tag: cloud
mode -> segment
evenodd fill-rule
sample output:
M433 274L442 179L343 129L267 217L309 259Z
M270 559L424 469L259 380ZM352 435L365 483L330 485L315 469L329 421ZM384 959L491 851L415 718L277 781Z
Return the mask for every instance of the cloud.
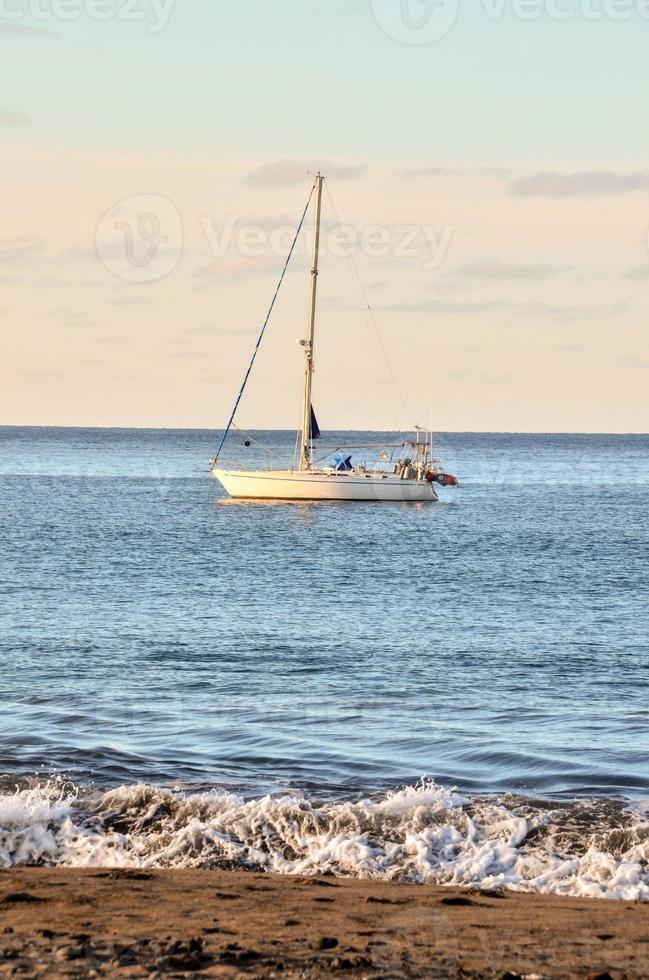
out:
M558 198L627 193L649 189L649 172L643 171L626 174L618 174L608 171L594 171L579 173L542 173L520 178L509 184L507 191L510 196L519 197L537 196Z
M32 286L39 289L53 289L76 288L95 288L104 284L99 280L79 279L75 279L60 277L44 277L34 279Z
M82 245L80 246L70 246L58 253L57 258L67 260L69 259L77 261L80 259L86 259L97 260L97 252L96 247L90 246Z
M93 342L97 344L114 345L123 344L127 342L128 338L118 335L109 335L104 337L94 338Z
M503 309L504 305L502 301L495 301L473 302L469 301L459 302L448 302L437 300L428 300L415 303L398 303L378 308L390 312L426 312L457 315L475 315Z
M11 264L22 263L29 261L42 251L42 243L40 242L28 239L14 239L8 240L0 241L0 265L5 266Z
M151 300L141 296L122 296L107 300L107 304L113 306L136 306L149 305Z
M649 360L640 360L636 358L625 358L618 362L626 368L634 369L645 370L649 369Z
M203 350L182 350L172 352L171 356L175 358L184 359L199 359L206 358L210 356L208 352Z
M8 23L0 24L0 35L11 36L35 36L51 38L57 38L61 36L57 32L46 29L33 26Z
M76 330L79 329L95 328L100 326L102 327L106 326L106 321L100 320L94 320L87 318L89 319L78 319L73 321L63 322L59 325L63 328Z
M624 278L637 281L643 281L649 279L649 261L647 264L635 267L630 269L624 274Z
M5 111L0 111L0 126L15 128L31 125L31 119L27 114L17 111L3 110Z
M220 258L198 268L192 273L195 279L201 280L201 284L194 289L200 290L211 285L217 285L224 282L233 282L256 276L264 276L272 273L279 276L284 261L281 257L271 253L255 257L237 255Z
M305 183L309 174L319 170L327 176L340 180L356 179L366 175L368 168L363 164L336 164L321 160L307 161L288 160L284 159L263 166L245 176L244 181L250 184L261 186L286 186Z
M603 319L628 312L628 305L623 303L590 307L554 305L542 302L516 302L504 300L477 302L448 302L436 300L430 300L419 303L403 303L380 308L390 312L414 312L456 315L478 315L486 313L500 313L523 317L537 317L562 320Z
M471 177L494 178L507 178L512 172L503 168L490 167L468 168L457 168L434 166L430 166L397 172L396 176L404 178L439 177Z
M462 278L496 280L546 280L570 271L568 267L555 266L544 264L513 264L487 260L483 262L465 266L456 270L451 274Z
M79 318L83 319L87 317L87 312L88 311L68 308L54 308L47 311L42 315L46 317L65 318Z
M212 336L220 331L217 325L206 325L204 326L194 327L186 329L181 333L185 336Z

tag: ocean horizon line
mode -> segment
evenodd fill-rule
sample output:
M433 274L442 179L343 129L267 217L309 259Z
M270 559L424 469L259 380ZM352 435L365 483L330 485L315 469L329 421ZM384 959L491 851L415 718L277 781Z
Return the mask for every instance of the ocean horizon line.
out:
M221 433L225 430L219 427L193 426L97 425L71 425L0 423L0 430L68 431L123 432L182 432ZM649 436L648 431L612 430L527 430L503 429L425 429L423 431L444 436L468 435L501 436L605 436L641 437ZM373 433L379 435L406 435L415 429L353 428L340 429L334 427L324 430L325 433ZM241 434L248 432L285 434L297 432L297 427L288 428L248 426L237 430Z

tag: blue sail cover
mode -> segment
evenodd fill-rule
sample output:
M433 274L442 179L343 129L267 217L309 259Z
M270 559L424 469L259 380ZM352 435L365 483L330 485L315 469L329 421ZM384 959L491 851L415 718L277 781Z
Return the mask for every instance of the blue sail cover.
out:
M351 455L336 454L333 458L334 470L341 472L346 472L352 469Z
M310 439L312 440L321 439L321 432L314 411L313 406L311 406L310 413Z

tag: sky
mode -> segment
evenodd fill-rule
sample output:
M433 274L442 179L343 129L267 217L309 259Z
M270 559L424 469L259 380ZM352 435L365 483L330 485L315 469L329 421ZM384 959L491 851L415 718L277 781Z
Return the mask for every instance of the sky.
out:
M649 432L649 135L642 110L648 85L649 0L227 0L0 0L0 424L222 428L229 414L318 168L326 173L314 399L322 429L394 429L420 424L448 431ZM299 423L303 352L295 342L306 333L311 214L302 231L238 417L241 426L291 428Z

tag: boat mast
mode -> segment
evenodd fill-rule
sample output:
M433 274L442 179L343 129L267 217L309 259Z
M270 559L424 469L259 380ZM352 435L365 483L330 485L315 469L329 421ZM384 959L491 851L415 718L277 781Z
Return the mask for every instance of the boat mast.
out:
M324 178L318 171L315 182L316 198L315 220L313 244L313 257L311 273L311 286L307 340L304 344L306 359L304 390L302 436L302 446L300 464L301 471L311 469L312 386L315 325L320 234L322 189Z

